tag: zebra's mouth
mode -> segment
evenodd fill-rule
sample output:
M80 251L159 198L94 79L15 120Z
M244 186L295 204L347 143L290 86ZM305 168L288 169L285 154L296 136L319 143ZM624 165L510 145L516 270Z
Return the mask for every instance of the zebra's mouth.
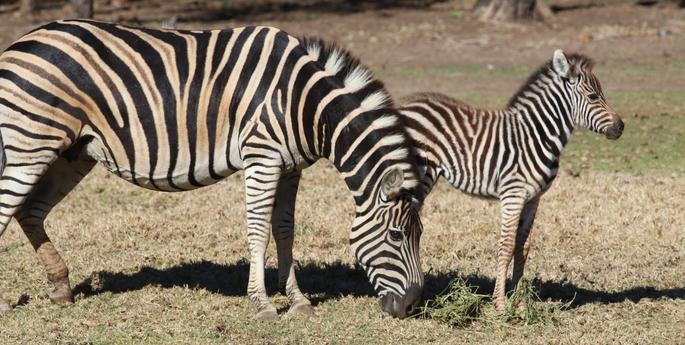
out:
M607 128L604 133L607 139L611 140L615 140L621 137L622 134L624 129L624 124L620 119L612 126Z

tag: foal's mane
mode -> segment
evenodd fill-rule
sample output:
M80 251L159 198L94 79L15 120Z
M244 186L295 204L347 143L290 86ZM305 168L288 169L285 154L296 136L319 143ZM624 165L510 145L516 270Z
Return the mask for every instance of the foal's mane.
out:
M531 90L531 86L542 76L549 73L554 73L552 69L552 60L550 59L529 76L527 80L520 87L515 94L511 97L507 103L507 108L512 106L514 102L526 92ZM590 71L594 65L594 61L590 58L584 55L577 53L566 54L566 56L571 66L571 71L577 70L575 71L583 70Z

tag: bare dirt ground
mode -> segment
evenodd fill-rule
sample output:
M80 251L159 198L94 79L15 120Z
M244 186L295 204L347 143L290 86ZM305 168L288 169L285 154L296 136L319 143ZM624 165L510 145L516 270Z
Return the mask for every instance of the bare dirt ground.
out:
M551 305L574 300L570 309L556 313L553 322L528 327L485 321L457 329L429 320L394 320L382 314L364 274L354 266L346 240L352 218L352 200L336 172L324 161L305 171L298 198L295 254L301 286L317 305L317 315L307 320L285 318L274 325L252 322L253 307L245 295L247 274L242 174L237 174L214 186L182 194L155 193L135 188L98 168L54 210L47 224L48 231L70 268L77 299L73 306L52 306L45 293L48 287L42 268L18 226L13 222L0 242L0 292L18 306L12 314L0 318L0 344L166 344L170 343L289 344L564 343L679 344L685 340L685 75L685 12L672 5L592 7L558 12L555 23L483 24L470 17L463 2L446 2L426 8L342 9L335 7L252 14L228 20L178 23L181 28L218 28L257 24L278 26L295 34L312 34L341 42L375 70L398 99L415 91L440 91L484 107L502 106L520 83L558 48L585 53L597 60L596 71L609 101L625 118L626 132L619 142L611 142L579 130L562 160L561 174L551 191L543 197L533 233L527 276L533 278L543 300ZM422 212L425 228L421 249L429 298L442 290L452 278L463 277L483 294L492 292L499 208L496 203L466 196L441 183L429 198ZM5 47L24 32L61 11L48 9L34 19L5 14L0 23L0 46ZM275 288L275 250L269 250L268 287ZM282 306L286 299L274 291L273 299Z

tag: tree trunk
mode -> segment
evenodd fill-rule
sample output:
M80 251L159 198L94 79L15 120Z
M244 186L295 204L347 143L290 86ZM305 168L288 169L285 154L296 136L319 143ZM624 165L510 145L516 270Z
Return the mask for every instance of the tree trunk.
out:
M24 14L28 14L34 12L37 6L36 1L37 0L21 0L20 7L20 12Z
M71 4L74 17L79 18L93 18L93 0L71 0Z
M510 21L520 19L538 19L546 21L553 17L553 13L543 0L478 0L474 6L474 10L481 20L490 21Z

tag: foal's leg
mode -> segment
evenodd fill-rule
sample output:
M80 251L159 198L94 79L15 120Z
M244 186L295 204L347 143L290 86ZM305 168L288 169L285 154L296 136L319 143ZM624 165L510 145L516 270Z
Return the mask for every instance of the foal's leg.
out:
M503 196L501 199L501 229L500 238L498 243L496 279L493 295L496 310L500 312L504 310L505 304L505 291L508 268L511 261L515 245L517 231L520 217L525 201L523 197L517 194L510 194L510 196Z
M86 158L70 161L65 158L59 158L48 170L28 197L15 216L40 259L46 270L48 280L53 284L54 288L49 294L50 299L55 303L73 303L73 297L68 276L68 269L54 246L45 232L44 222L51 209L69 193L92 168L96 162Z
M282 177L277 190L274 211L272 218L272 232L277 245L278 262L279 289L287 295L291 305L289 313L309 315L313 314L313 309L309 300L303 295L298 286L295 274L292 251L294 236L294 216L296 197L300 179L300 171Z
M533 225L539 203L539 197L527 202L522 211L516 238L516 243L514 251L514 259L512 281L514 287L518 289L518 284L523 274L529 250L530 242L530 231Z

